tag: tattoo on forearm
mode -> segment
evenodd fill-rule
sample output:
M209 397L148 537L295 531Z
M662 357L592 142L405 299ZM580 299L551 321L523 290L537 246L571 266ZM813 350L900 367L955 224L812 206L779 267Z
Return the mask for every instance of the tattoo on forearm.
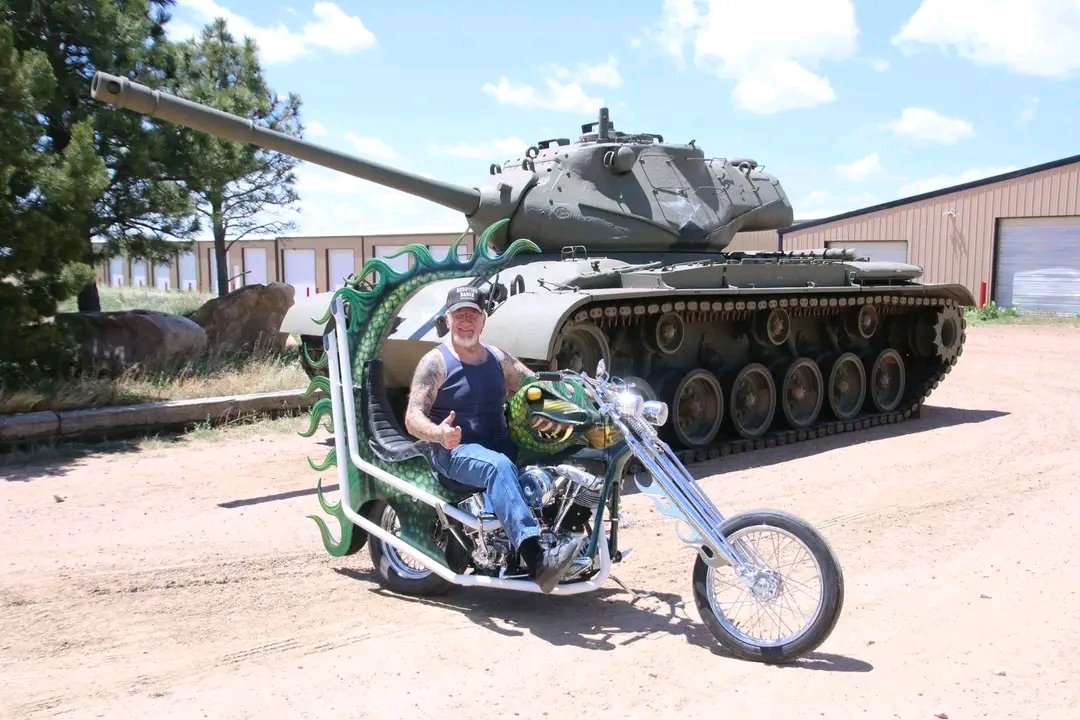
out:
M438 443L441 435L438 425L429 420L428 413L433 405L445 375L441 355L436 349L422 358L413 376L405 417L406 429L420 439Z
M498 352L499 361L502 368L506 382L508 396L515 392L528 380L535 377L535 373L528 369L525 365L499 347Z

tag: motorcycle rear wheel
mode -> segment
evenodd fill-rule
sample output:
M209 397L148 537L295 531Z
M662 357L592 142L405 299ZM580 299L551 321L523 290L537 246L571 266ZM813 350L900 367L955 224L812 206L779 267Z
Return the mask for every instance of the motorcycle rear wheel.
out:
M426 568L406 553L399 552L396 548L372 535L369 539L369 550L373 564L382 584L392 591L406 595L419 597L443 594L453 585L432 571ZM391 505L382 500L377 500L370 505L365 514L369 520L394 535L399 535L400 525L396 513Z
M793 515L779 511L759 510L732 516L720 526L723 537L757 560L754 577L750 586L738 577L732 566L711 567L699 554L694 565L693 588L696 604L703 621L722 647L740 659L775 664L790 662L814 650L830 635L840 615L844 596L844 580L839 562L824 537L807 522ZM793 551L793 560L780 557L782 551ZM757 629L755 621L776 627Z

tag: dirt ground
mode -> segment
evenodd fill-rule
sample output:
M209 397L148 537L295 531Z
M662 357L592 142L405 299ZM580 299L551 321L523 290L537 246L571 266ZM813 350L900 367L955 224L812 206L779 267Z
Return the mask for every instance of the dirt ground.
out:
M407 599L383 592L375 582L367 551L339 561L325 555L308 514L318 511L306 458L325 456L324 439L282 435L119 451L0 470L0 717L566 717L743 717L766 710L773 717L880 718L1080 718L1080 490L1080 327L986 326L973 329L958 367L931 397L920 420L727 458L692 468L725 513L772 506L796 512L823 529L842 562L847 585L846 607L834 632L816 654L790 667L770 667L732 659L720 652L696 613L691 592L692 556L645 496L627 495L623 544L635 549L614 574L643 595L635 599L615 585L591 595L561 598L461 589L434 600Z

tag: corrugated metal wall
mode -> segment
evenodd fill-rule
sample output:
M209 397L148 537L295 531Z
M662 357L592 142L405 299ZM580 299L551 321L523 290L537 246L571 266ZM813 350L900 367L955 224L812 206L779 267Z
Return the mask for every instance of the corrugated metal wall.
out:
M908 262L924 268L923 283L960 282L967 286L977 299L979 282L992 282L996 222L998 218L1080 215L1080 162L956 192L784 234L784 250L823 248L828 241L904 240L908 241Z

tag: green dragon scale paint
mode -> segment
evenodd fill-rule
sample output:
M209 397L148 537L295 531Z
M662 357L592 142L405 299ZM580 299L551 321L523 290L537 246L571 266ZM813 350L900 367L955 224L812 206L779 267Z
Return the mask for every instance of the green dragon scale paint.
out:
M491 250L490 239L509 222L503 219L491 225L478 237L473 255L469 260L461 260L456 253L462 237L452 244L445 260L436 260L425 245L407 245L392 257L409 254L415 263L408 271L397 271L382 258L373 258L337 292L349 305L347 336L355 386L359 389L367 363L378 358L377 354L392 329L393 321L401 307L417 289L429 282L460 277L490 276L500 270L517 254L525 251L538 252L539 248L530 240L520 239L513 242L500 254ZM434 544L432 529L438 521L434 509L359 471L348 457L339 457L332 449L321 463L308 462L315 471L325 471L343 462L347 466L353 510L359 512L372 500L383 498L394 509L401 524L400 537L444 563L448 562L443 551ZM448 501L456 500L441 485L425 458L417 457L393 463L385 462L370 450L364 428L358 423L358 449L364 460ZM325 548L334 557L353 554L363 547L366 534L347 520L339 502L328 502L319 479L317 496L322 512L336 519L340 530L336 539L325 519L317 515L310 516L317 525ZM308 428L300 435L311 438L324 420L328 421L324 427L330 431L331 400L321 396L312 406ZM329 380L322 376L312 379L307 394L330 394ZM325 325L331 317L328 312L319 322ZM317 363L326 363L325 354Z

